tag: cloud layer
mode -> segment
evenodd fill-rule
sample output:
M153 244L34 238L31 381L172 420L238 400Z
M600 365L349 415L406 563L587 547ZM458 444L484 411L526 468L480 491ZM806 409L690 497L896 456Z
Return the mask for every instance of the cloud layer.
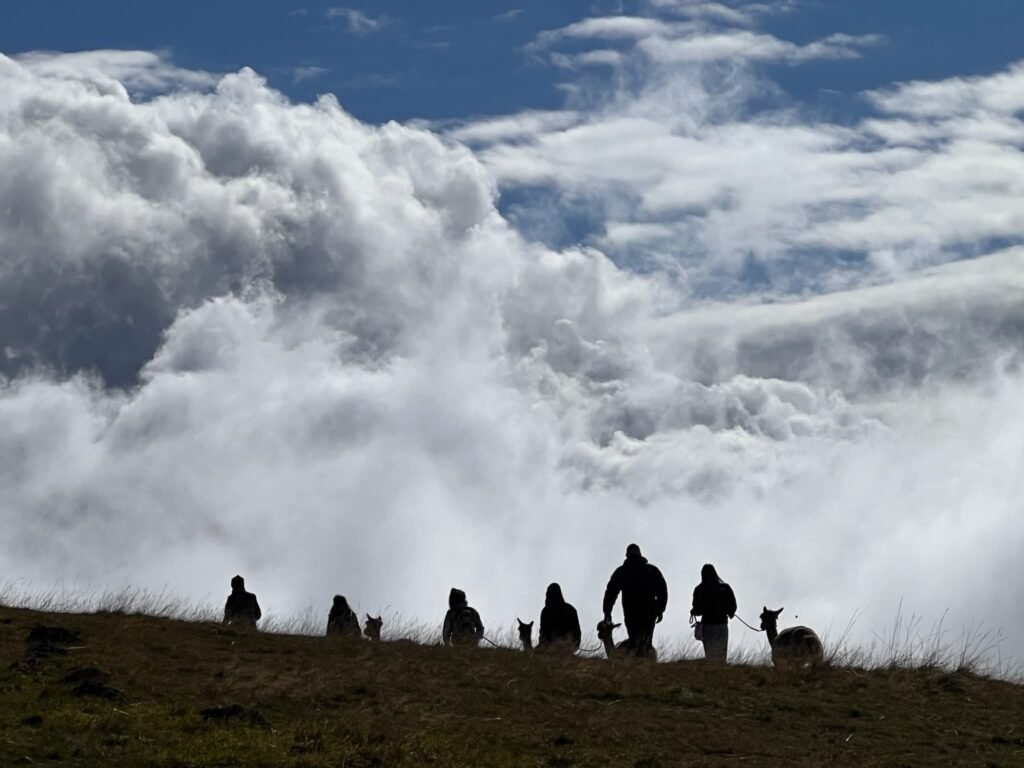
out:
M854 126L815 122L790 109L752 110L750 98L761 82L753 69L711 70L689 58L663 57L634 70L610 100L577 93L565 112L531 113L459 126L442 136L420 127L361 125L328 96L313 104L293 104L249 70L217 78L181 71L159 55L97 53L83 66L57 54L0 60L0 334L4 556L10 573L34 580L165 586L192 596L219 595L234 572L243 572L271 611L291 613L341 591L366 610L439 617L449 585L463 586L491 625L538 609L547 582L559 580L588 623L596 622L603 582L633 539L666 571L672 593L665 633L684 634L689 592L706 560L733 583L748 621L768 602L824 630L863 613L854 638L871 642L900 602L923 615L1006 626L1004 652L1024 653L1024 622L1005 613L1000 579L1019 580L1022 425L1017 425L1024 251L1010 246L1020 227L1014 170L1019 148L1015 67L992 78L900 85L867 96L879 114ZM534 237L544 216L561 217L574 201L603 226L583 245L553 248ZM660 25L693 22L651 17L637 21L621 67L634 67ZM496 199L525 189L538 192L502 216Z
M722 294L721 274L753 269L783 292L820 291L851 284L838 265L855 273L853 284L863 281L862 263L888 281L908 270L981 254L1002 244L1021 242L1021 148L1024 136L1019 115L1024 78L1020 63L992 75L927 83L901 83L862 96L864 118L846 124L825 122L788 100L756 65L761 62L798 64L812 58L862 55L865 45L885 44L881 37L857 38L840 33L799 46L749 27L762 6L730 5L742 19L707 18L699 13L715 3L658 3L694 17L685 20L648 16L595 17L540 34L532 47L563 65L603 64L612 72L568 81L569 109L521 116L530 133L494 133L495 127L515 125L516 116L468 122L447 130L472 144L503 186L558 190L549 202L561 201L560 210L525 211L520 220L542 237L586 208L601 238L593 241L616 260L641 258L663 269L681 270L690 288Z

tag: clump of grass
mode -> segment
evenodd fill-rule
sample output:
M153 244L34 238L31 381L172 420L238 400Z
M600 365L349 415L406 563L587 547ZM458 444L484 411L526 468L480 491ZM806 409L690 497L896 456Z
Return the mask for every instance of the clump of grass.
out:
M271 612L266 612L259 623L260 631L276 634L314 636L325 634L327 613L323 611L317 611L310 605L299 613L290 615Z
M173 594L165 588L159 591L152 591L127 585L118 589L100 588L87 585L70 588L61 584L42 590L34 589L29 582L12 581L0 583L0 607L25 608L50 613L107 613L127 615L142 615L196 622L216 621L220 619L220 611L210 603L190 601Z
M901 599L892 625L874 635L875 639L868 647L851 645L849 639L858 616L854 615L835 642L823 637L826 653L826 663L833 667L844 667L865 670L916 670L967 673L1009 680L1022 680L1020 667L1003 659L1001 648L1004 639L1002 631L989 628L982 622L973 626L964 626L959 633L952 632L946 625L948 610L928 629L924 628L924 618L914 614L905 618Z
M875 667L936 670L994 675L998 675L1001 671L993 663L993 658L999 658L999 648L1002 641L1001 633L995 632L981 623L972 627L963 627L958 635L954 635L945 625L948 611L927 631L923 630L923 618L913 614L904 621L901 601L891 629L879 638L881 644L877 659L869 657L869 663Z

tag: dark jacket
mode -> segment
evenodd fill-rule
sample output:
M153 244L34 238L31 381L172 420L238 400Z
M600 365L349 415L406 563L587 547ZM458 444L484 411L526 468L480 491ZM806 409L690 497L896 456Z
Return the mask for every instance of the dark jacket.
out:
M542 649L554 643L564 643L576 650L580 649L582 635L577 611L573 606L565 601L559 584L553 583L547 588L545 606L541 611L538 649Z
M244 582L241 577L237 576L232 579L232 592L228 597L225 605L223 622L227 624L241 624L255 627L262 614L256 596L244 589Z
M465 593L461 590L452 587L449 597L449 609L446 614L443 625L442 636L444 644L465 644L474 645L478 644L484 633L484 627L478 612L468 605Z
M737 606L735 596L730 586L719 578L713 566L706 564L702 570L702 581L693 591L693 606L691 612L706 624L712 625L727 624L728 619L733 618L737 610Z
M349 636L360 637L362 633L357 616L351 609L345 597L339 595L334 598L332 607L329 613L327 628L327 635L338 634Z
M604 597L603 608L605 614L610 614L621 591L623 612L627 619L653 619L663 614L667 606L667 585L663 576L658 568L648 563L645 557L639 555L627 556L623 564L614 571L608 583Z

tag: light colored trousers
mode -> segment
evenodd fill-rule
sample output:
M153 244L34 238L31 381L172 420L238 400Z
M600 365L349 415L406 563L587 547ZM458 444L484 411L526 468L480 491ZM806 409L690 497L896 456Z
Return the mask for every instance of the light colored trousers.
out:
M728 624L711 624L703 623L703 643L706 659L723 662L727 661L729 631Z

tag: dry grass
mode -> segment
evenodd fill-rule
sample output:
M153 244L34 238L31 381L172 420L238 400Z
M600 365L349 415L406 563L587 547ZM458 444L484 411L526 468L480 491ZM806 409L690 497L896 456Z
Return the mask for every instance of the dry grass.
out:
M884 668L869 670L837 667L786 674L758 665L715 666L692 660L663 663L551 657L503 649L454 649L403 641L379 643L242 631L212 623L125 614L48 614L21 608L0 608L1 765L62 764L81 766L462 766L720 766L738 764L800 766L1024 766L1024 686L980 677L967 670ZM39 655L24 640L37 623L66 627L79 637L55 655ZM75 692L79 680L63 682L70 672L87 668L99 669L99 690ZM202 719L204 708L237 704L242 715L223 722ZM423 627L392 622L392 635L419 638ZM158 599L148 607L171 607Z
M221 610L208 603L188 601L165 590L156 592L130 586L125 586L117 590L77 586L71 589L58 586L43 590L33 589L31 583L11 582L0 582L0 606L15 608L25 608L50 613L105 613L134 614L177 619L184 621L217 621L221 615Z

